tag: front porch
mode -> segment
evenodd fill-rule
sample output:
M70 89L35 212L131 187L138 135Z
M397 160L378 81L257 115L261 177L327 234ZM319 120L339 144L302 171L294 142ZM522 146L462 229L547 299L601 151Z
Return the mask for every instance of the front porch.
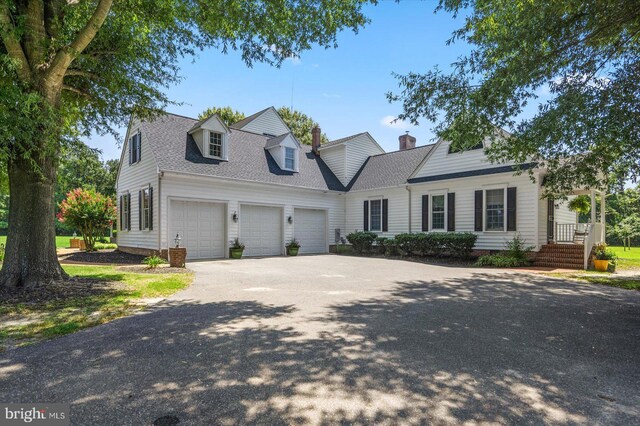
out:
M576 269L588 269L591 258L591 253L594 245L605 242L605 206L606 191L592 190L576 190L570 196L590 195L590 217L588 223L580 223L578 214L575 215L575 220L571 222L557 218L555 212L560 208L556 199L548 198L547 219L547 244L543 245L538 253L534 262L534 266ZM599 216L597 211L598 203L597 196L599 196Z

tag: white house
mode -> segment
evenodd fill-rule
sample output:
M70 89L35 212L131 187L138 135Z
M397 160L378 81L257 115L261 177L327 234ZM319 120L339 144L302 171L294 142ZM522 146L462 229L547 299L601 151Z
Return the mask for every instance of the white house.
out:
M482 147L453 153L447 140L416 148L416 139L407 134L400 136L400 150L387 153L365 132L320 145L320 128L313 129L313 147L300 145L274 108L270 107L228 127L215 115L200 121L172 114L165 114L151 121L131 120L122 154L117 181L119 216L118 244L121 250L140 253L163 252L173 245L177 234L191 259L227 258L229 244L236 238L246 245L245 256L271 256L285 254L285 244L294 238L301 242L301 253L325 253L341 238L356 230L369 230L385 237L407 232L472 232L478 235L476 249L481 250L503 250L506 242L518 233L537 251L541 249L540 264L577 264L578 243L571 248L574 259L560 262L547 242L572 242L581 229L566 204L542 198L543 171L533 165L495 164L488 162ZM601 240L604 231L593 215L587 244ZM514 175L516 167L534 170L535 182L526 174Z

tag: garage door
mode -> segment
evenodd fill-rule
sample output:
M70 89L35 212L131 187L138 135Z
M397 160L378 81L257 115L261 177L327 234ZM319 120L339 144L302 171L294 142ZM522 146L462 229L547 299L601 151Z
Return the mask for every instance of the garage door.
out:
M172 200L170 207L170 232L168 236L170 247L174 244L173 240L178 233L182 239L181 246L187 248L187 259L207 259L224 257L225 225L225 214L226 206L220 203L185 201Z
M301 243L300 253L306 254L319 253L327 253L327 244L326 239L327 235L326 218L326 211L313 209L302 209L296 208L294 211L294 237Z
M281 255L283 251L282 228L282 212L281 208L274 207L260 206L242 205L240 209L240 241L245 244L244 256L266 256Z

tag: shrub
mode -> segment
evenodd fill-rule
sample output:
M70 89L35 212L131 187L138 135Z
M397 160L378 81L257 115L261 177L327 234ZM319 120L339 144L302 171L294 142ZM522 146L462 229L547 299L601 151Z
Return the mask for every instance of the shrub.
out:
M96 242L94 245L94 249L97 250L113 249L117 249L118 248L117 244L113 243L108 243Z
M607 260L611 263L615 265L617 261L617 256L614 251L608 248L608 247L605 243L601 243L594 246L593 251L593 258L596 260Z
M477 235L470 233L462 233L448 232L446 233L433 233L399 234L395 236L394 250L398 250L400 253L411 256L433 256L465 258L469 256L477 240Z
M384 245L385 250L384 255L387 256L399 256L400 254L397 241L396 242L395 238L393 238L385 240Z
M60 211L58 215L59 220L67 225L77 229L81 232L87 251L91 251L96 250L94 246L100 232L111 225L116 218L116 206L112 199L91 189L84 189L78 188L71 191L66 195L66 199L60 203Z
M384 255L386 251L385 245L388 238L384 237L377 237L375 241L375 245L376 253L379 254Z
M502 253L490 255L482 256L477 260L476 266L495 267L515 267L526 266L530 264L528 253L534 248L531 246L526 246L526 240L521 238L520 234L516 234L512 240L506 242L506 250Z
M158 267L160 265L166 263L166 261L160 257L156 255L152 256L151 256L144 258L143 263L150 269L154 269Z
M373 244L377 237L376 233L365 231L359 231L347 235L347 239L357 253L367 253L371 251Z
M299 241L294 238L285 246L288 248L300 248L300 244Z

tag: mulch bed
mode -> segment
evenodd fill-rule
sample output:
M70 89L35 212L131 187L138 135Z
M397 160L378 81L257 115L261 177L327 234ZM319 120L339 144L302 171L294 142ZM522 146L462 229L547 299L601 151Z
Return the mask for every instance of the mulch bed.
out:
M102 250L95 252L78 251L71 254L60 256L61 263L76 263L99 264L131 264L140 265L146 256L127 253L122 252L118 250Z
M16 292L8 292L0 288L0 306L5 305L25 304L26 305L36 305L50 302L63 301L71 299L119 293L127 288L125 284L120 282L78 277L70 277L69 279L52 283L28 290L20 290Z

